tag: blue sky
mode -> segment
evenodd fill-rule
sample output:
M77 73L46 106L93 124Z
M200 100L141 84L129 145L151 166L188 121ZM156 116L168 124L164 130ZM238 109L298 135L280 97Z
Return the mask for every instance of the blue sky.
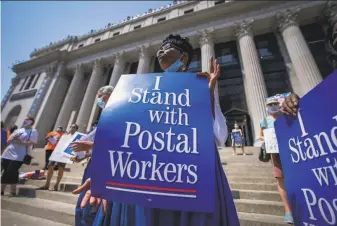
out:
M10 68L15 61L20 60L28 60L31 52L36 48L40 48L48 44L62 39L69 35L81 35L86 33L93 29L97 29L102 28L109 23L115 23L126 18L128 16L134 16L145 12L152 7L152 9L172 3L174 1L77 1L38 1L34 2L22 1L1 1L1 100L4 96L10 86L11 80L15 75Z

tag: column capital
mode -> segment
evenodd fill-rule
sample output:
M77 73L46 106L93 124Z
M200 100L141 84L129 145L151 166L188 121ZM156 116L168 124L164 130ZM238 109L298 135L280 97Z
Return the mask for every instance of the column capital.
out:
M328 21L329 22L331 26L335 26L334 25L337 21L337 6L336 2L332 1L328 1L326 4L324 11L324 15L327 17Z
M96 69L100 69L102 65L102 59L100 58L98 58L94 60L93 63L93 69L95 70Z
M118 64L122 63L123 60L124 62L125 55L124 51L120 52L117 52L114 56L114 64Z
M51 76L50 77L54 76L57 70L57 65L54 63L52 64L48 66L47 65L46 72L47 76Z
M83 70L83 66L84 67L82 63L78 64L75 66L75 73L77 73L81 72L82 74Z
M140 59L142 57L148 57L149 55L149 45L143 45L139 47L138 48L139 55Z
M236 26L234 30L238 40L239 39L241 38L241 37L246 35L253 36L252 25L254 21L255 20L245 20L238 23L236 23Z
M199 31L198 30L199 36L199 42L200 46L204 45L205 44L213 44L213 40L214 30L212 27L211 29L207 29Z
M295 25L298 26L297 20L298 14L300 10L301 9L297 8L295 9L287 9L286 11L278 12L277 11L276 17L278 25L278 27L281 32L289 26L291 25Z

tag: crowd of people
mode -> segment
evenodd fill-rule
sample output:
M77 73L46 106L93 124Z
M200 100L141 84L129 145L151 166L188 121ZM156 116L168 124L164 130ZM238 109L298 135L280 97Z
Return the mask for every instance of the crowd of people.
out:
M89 160L82 179L82 185L72 193L79 194L75 212L75 226L85 225L144 226L192 226L196 225L205 226L235 226L240 225L228 182L221 164L218 151L215 154L216 158L214 163L216 167L215 176L215 183L216 191L215 195L216 207L213 213L192 212L167 210L154 208L147 208L137 205L126 204L113 200L105 200L100 197L93 197L90 190L91 180L90 176L92 169L90 159L96 133L95 127L78 141L71 143L71 149L75 152L86 153L82 156L76 155L70 159L74 162L81 162L84 158ZM38 135L37 131L33 129L34 119L28 116L24 121L22 128L11 131L6 143L2 125L2 182L1 191L3 195L6 185L11 185L11 195L15 195L19 169L24 162L25 156L29 154L30 147L36 144ZM163 42L157 53L157 58L162 69L167 72L185 72L191 62L192 48L188 38L184 38L179 35L169 35ZM197 73L197 75L208 79L212 106L211 110L213 115L215 142L215 146L223 146L228 136L226 121L220 109L217 88L217 80L220 74L220 66L212 57L209 62L210 67L208 72ZM260 121L261 130L260 137L264 139L263 130L274 127L274 122L280 114L293 115L297 113L299 97L293 93L287 97L282 106L275 100L269 99L266 104L268 112L268 116ZM58 173L57 181L51 190L57 190L64 171L65 164L49 161L50 156L60 138L64 133L62 127L58 127L55 131L50 132L46 137L48 143L46 147L46 160L44 168L48 170L46 184L39 189L49 189L52 176L56 166L58 166ZM271 154L271 162L278 187L285 209L284 221L289 224L293 223L292 213L288 202L284 182L284 177L279 154ZM236 122L230 134L233 148L233 155L236 155L236 148L240 148L245 156L244 145L244 139L242 131ZM114 88L110 86L105 86L98 90L96 102L99 107L104 108ZM337 39L332 26L327 33L331 35L327 40L333 54L330 58L334 68L336 64L336 49ZM75 124L70 127L70 134L74 134L79 127Z

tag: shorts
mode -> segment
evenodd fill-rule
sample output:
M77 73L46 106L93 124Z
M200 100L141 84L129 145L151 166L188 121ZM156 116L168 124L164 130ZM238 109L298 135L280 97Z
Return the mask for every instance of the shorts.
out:
M17 184L19 180L19 170L23 163L22 161L11 160L7 159L1 159L1 165L3 172L1 179L1 183L4 184Z
M67 163L62 163L53 161L49 161L48 166L56 166L57 164L58 167L65 168L66 164Z
M273 173L275 178L284 178L283 175L283 171L281 162L279 154L273 153L271 155L271 160L273 167Z

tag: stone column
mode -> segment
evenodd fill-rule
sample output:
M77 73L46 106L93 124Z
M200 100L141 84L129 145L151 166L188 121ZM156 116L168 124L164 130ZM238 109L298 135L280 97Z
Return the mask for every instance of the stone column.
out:
M48 132L53 129L54 124L58 116L60 109L63 104L64 98L67 92L69 85L69 79L65 73L65 66L62 61L58 66L56 72L54 76L52 76L52 80L49 88L46 94L43 99L41 106L37 114L36 120L35 127L39 133L39 140L38 138L39 145L36 147L43 147L45 143L45 139L44 139Z
M72 80L61 109L56 122L55 126L62 126L65 130L67 125L74 107L76 104L76 98L78 94L79 96L79 91L84 84L83 65L79 64L80 65L76 65L75 72L74 76Z
M109 84L110 85L115 87L120 77L124 72L125 67L125 63L126 63L124 58L124 54L122 53L117 53L114 60L114 64L112 73Z
M200 36L199 45L200 43L201 53L201 59L202 71L205 72L209 72L209 61L210 57L215 57L214 46L214 44L212 36L213 30L204 30L199 32Z
M76 122L76 123L79 127L79 132L86 132L85 129L88 123L91 112L92 107L96 97L96 94L101 84L100 79L103 79L102 74L102 64L101 59L96 59L93 64L94 64L92 73L90 78L89 83L84 96L79 112Z
M302 91L300 82L295 72L293 63L292 63L288 52L286 48L285 44L281 35L278 31L274 31L275 37L276 37L279 48L285 64L289 78L291 85L292 91L300 96L300 97L304 95L304 94Z
M278 25L286 46L297 76L301 84L301 89L304 94L309 91L322 81L322 77L314 59L306 42L296 21L298 15L299 9L293 10L287 10L283 12L278 13L277 16Z
M3 110L5 106L8 101L9 98L12 94L16 86L19 82L20 81L20 77L17 76L15 77L11 80L11 85L8 90L6 94L2 100L1 105L1 111Z
M39 109L46 94L48 90L54 75L55 75L56 71L57 68L55 64L52 65L46 68L46 75L34 98L34 100L28 114L29 115L35 118L37 116L38 110ZM63 63L64 62L60 63L63 64Z
M237 25L235 30L236 32L237 40L240 46L240 52L244 69L244 80L245 94L247 98L247 104L250 115L252 122L253 132L253 136L256 141L259 137L259 133L260 129L259 122L266 116L266 112L265 99L267 96L267 92L261 67L259 59L254 40L254 38L251 26L254 21L244 21Z
M137 70L137 74L141 74L148 73L149 71L150 61L151 59L149 54L148 47L146 46L141 46L139 49L139 61Z

